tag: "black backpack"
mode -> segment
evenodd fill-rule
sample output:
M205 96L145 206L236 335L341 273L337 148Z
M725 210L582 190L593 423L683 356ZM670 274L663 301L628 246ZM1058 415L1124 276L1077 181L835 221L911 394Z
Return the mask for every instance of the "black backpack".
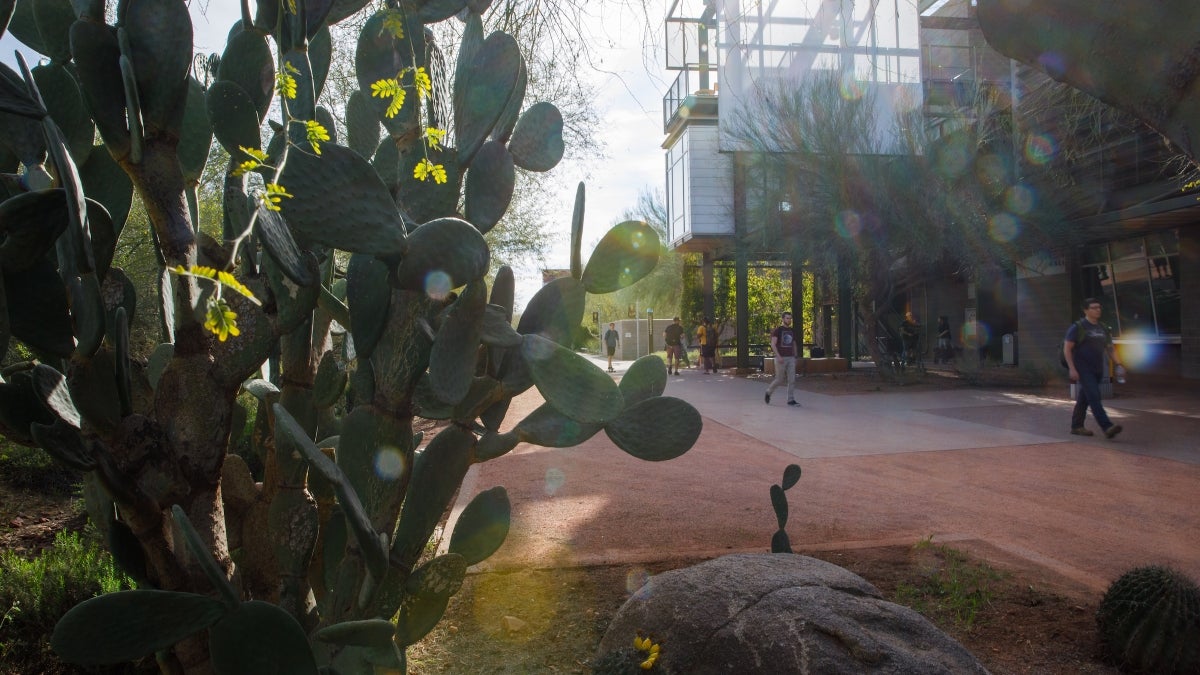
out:
M1084 317L1074 322L1076 329L1077 340L1075 342L1076 348L1086 340L1088 336L1083 325L1086 320ZM1065 353L1063 349L1063 341L1058 344L1058 353L1060 366L1065 369L1069 370L1069 366L1066 360ZM1106 324L1101 323L1099 324L1104 330L1107 344L1111 342L1111 332Z

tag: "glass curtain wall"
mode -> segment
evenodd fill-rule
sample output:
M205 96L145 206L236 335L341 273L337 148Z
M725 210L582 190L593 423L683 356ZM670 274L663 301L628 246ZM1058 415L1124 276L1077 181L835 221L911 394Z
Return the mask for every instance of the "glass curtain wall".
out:
M1113 330L1114 337L1130 340L1143 339L1177 341L1181 332L1179 261L1179 238L1177 229L1141 237L1110 242L1085 248L1082 269L1084 297L1099 297L1104 305L1104 315Z

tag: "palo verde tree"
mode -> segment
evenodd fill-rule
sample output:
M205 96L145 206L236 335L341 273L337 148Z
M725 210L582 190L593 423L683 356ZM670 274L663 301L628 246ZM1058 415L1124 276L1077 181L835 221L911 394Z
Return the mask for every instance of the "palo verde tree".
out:
M811 274L834 280L841 271L856 281L859 315L865 322L868 346L877 352L876 332L898 296L936 275L981 275L1009 264L1048 239L1047 227L1034 212L1012 213L1005 206L1006 193L1016 184L1012 168L1011 136L1006 116L998 113L996 97L981 95L971 116L952 132L936 137L929 134L918 110L897 115L894 147L884 147L873 131L879 126L872 93L847 97L840 74L818 72L800 84L769 88L732 124L733 135L751 148L748 206L752 211L750 221L764 224L763 228L750 234L794 248L793 258L805 260Z
M123 0L112 10L105 0L3 2L2 27L47 58L35 68L0 68L0 143L6 178L0 212L0 343L16 338L39 356L36 361L4 365L0 389L0 430L8 440L40 448L85 473L88 510L138 589L97 597L71 610L57 625L51 644L65 661L98 666L154 656L165 673L367 673L405 670L405 649L435 626L469 566L490 557L507 535L510 507L503 488L487 489L467 506L449 538L449 554L425 560L426 546L470 465L503 456L521 441L565 448L603 431L622 449L644 460L666 460L689 450L700 432L700 416L684 401L662 396L666 370L656 357L636 362L620 384L563 346L582 319L585 293L615 292L653 269L660 244L652 228L635 220L612 227L584 266L580 248L585 190L579 185L572 232L572 274L541 289L512 329L513 275L503 267L488 288L489 250L483 238L510 204L515 167L548 172L563 155L560 115L552 104L524 102L525 62L512 36L481 29L486 0L388 0L363 23L355 51L357 87L344 102L347 134L342 144L321 98L330 56L329 26L367 9L365 0L245 1L209 86L192 76L192 26L184 0ZM135 191L142 201L161 268L158 297L142 298L111 260ZM196 192L214 136L231 158L224 169L221 237L198 230ZM129 318L138 310L158 315L165 338L146 363L129 357ZM242 390L260 401L251 443L262 473L256 476L231 449L242 440L245 413L235 403ZM446 61L428 26L458 15L465 24L456 65ZM513 397L535 386L547 403L501 433ZM446 422L431 440L414 431L415 416ZM268 143L260 132L272 115Z

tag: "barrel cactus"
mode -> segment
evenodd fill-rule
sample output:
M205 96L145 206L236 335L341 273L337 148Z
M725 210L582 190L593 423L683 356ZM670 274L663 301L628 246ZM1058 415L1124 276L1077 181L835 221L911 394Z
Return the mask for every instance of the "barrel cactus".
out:
M1104 595L1097 613L1097 621L1101 644L1108 655L1126 671L1159 675L1192 674L1200 672L1200 586L1176 570L1161 566L1146 566L1130 570L1113 582Z
M572 227L572 275L542 287L512 328L514 278L502 267L488 286L490 253L482 235L499 222L511 201L516 168L547 172L562 158L562 118L550 103L525 104L526 67L515 39L500 32L484 36L479 0L388 0L363 23L354 58L359 90L336 102L322 89L330 66L330 25L366 10L367 0L270 0L246 1L220 58L192 59L192 25L184 0L122 0L112 13L106 0L18 0L0 25L47 58L34 68L0 66L0 237L0 346L16 338L37 358L4 366L0 386L0 431L10 441L38 447L84 473L88 511L137 589L94 598L71 610L57 625L51 645L65 661L99 666L154 656L165 672L367 673L405 670L405 649L436 625L469 566L490 557L508 534L510 505L503 487L483 491L466 507L449 538L449 553L429 559L426 546L471 465L500 457L522 442L565 448L604 431L618 447L644 460L666 460L688 451L699 435L701 418L688 403L663 395L667 374L658 358L641 359L618 383L566 346L583 318L585 293L608 293L634 282L657 264L658 237L642 222L614 226L583 266L580 250L585 188L579 187ZM143 203L161 266L156 292L148 300L112 261L135 192ZM221 238L199 229L197 188L214 137L231 156L224 175ZM129 354L130 317L149 306L159 318L163 341L144 361ZM456 16L466 24L453 71L427 26ZM511 399L535 386L547 402L525 419L505 425ZM445 421L432 439L413 431L416 417ZM244 391L258 406L253 425L237 399ZM341 144L328 105L347 120ZM229 450L251 446L252 463Z

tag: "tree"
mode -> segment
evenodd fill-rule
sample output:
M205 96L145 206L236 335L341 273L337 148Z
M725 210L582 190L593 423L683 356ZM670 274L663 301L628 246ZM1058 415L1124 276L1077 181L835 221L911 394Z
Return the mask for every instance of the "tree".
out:
M785 84L766 89L758 101L733 123L733 135L751 148L748 171L750 222L765 224L748 235L781 242L817 276L834 279L840 270L849 271L858 284L859 315L865 320L868 344L878 363L876 332L897 298L919 283L940 275L982 275L1009 265L1052 239L1053 223L1038 221L1039 213L1011 214L1001 206L1006 190L1016 183L1012 170L1011 130L994 97L982 92L970 117L953 133L931 137L917 111L895 119L896 143L884 148L874 131L878 126L871 92L859 97L843 97L840 75L817 73L800 84Z
M1002 0L979 0L977 14L985 38L994 49L1139 118L1171 140L1194 163L1200 156L1200 121L1200 95L1195 84L1200 74L1194 66L1200 7L1185 1L1156 2L1147 0L1109 4L1090 3L1079 0L1055 0L1018 7ZM1060 19L1065 16L1072 17L1068 23Z
M367 18L357 38L355 88L346 101L345 145L332 142L333 117L320 102L331 58L328 27L362 10L366 0L262 2L236 22L209 87L192 75L191 19L183 0L124 0L117 26L107 24L108 2L18 3L9 29L49 58L35 69L0 67L0 142L20 172L5 183L0 348L16 337L38 356L38 361L2 365L0 431L9 441L42 448L85 475L88 512L138 589L94 598L73 609L57 624L51 646L67 662L103 666L153 656L165 672L365 673L405 669L404 649L435 626L469 566L489 557L506 538L511 505L500 486L483 492L465 508L444 556L429 558L426 546L470 465L503 456L521 441L566 448L604 430L619 447L645 460L665 460L686 452L700 434L700 417L687 403L662 395L666 377L661 360L637 362L620 384L566 347L581 319L586 293L614 292L652 271L660 247L652 227L631 221L610 229L587 263L536 294L514 331L512 270L502 267L488 288L490 253L484 236L502 219L511 199L516 167L549 172L563 156L560 113L551 103L526 104L518 84L525 62L512 35L484 32L477 2L390 2ZM161 294L149 303L112 263L135 189L142 201ZM467 21L456 70L443 69L425 26L461 12ZM145 362L130 356L129 319L135 308L157 316L166 337ZM214 136L229 158L220 171L220 214L202 222L199 193ZM536 384L548 402L530 416L500 431L512 398ZM250 414L259 475L235 453ZM413 430L417 416L445 422L431 440ZM242 391L258 399L256 412L239 408ZM571 237L578 262L581 217Z

